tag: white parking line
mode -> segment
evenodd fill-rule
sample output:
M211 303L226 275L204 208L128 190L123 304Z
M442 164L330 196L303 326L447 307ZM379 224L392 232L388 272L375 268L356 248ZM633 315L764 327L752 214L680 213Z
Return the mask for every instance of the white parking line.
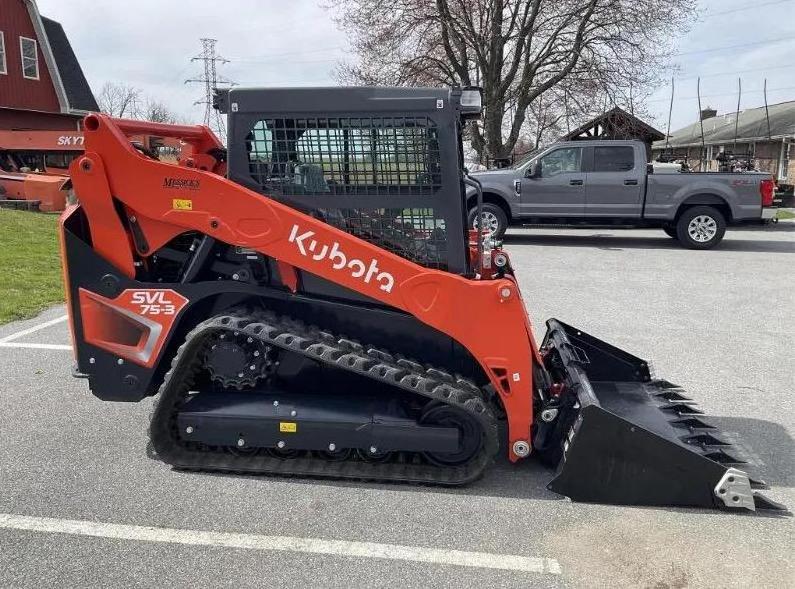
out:
M479 552L470 552L387 544L248 534L151 527L54 518L36 517L0 513L0 528L49 533L57 533L133 541L156 542L267 551L278 551L419 562L435 564L561 575L560 565L555 559Z
M0 339L0 344L9 342L25 336L40 330L65 321L69 318L65 315L60 317L59 317L34 326L30 328L17 332Z
M21 342L16 342L10 343L0 342L0 348L13 348L34 349L57 350L64 350L71 351L73 346L62 344L31 343Z

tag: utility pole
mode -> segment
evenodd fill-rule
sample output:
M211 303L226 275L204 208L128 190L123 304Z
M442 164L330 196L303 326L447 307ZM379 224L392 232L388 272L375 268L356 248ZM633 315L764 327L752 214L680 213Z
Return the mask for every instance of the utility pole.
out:
M665 148L663 153L667 153L669 145L670 137L670 132L672 112L673 104L674 100L675 82L674 78L672 77L671 97L668 118L666 137L666 141Z
M218 64L224 64L230 62L216 53L216 39L208 38L202 38L202 51L200 55L191 58L191 62L202 62L204 72L199 76L185 81L186 84L190 83L203 84L205 93L204 98L196 101L194 105L205 105L205 110L203 123L214 131L223 142L226 137L225 121L222 114L213 107L213 95L219 84L233 87L236 83L218 74L217 69Z

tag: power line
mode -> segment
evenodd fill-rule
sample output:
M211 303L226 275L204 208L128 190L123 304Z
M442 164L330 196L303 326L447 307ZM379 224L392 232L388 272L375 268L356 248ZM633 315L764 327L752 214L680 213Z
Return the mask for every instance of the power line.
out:
M785 41L793 41L792 37L780 38L727 46L696 50L671 54L673 56L681 56L712 52L761 45L772 44ZM272 67L283 67L283 64L274 62L273 58L291 54L287 54L252 57L233 58L228 61L244 64L249 63L261 64ZM331 63L339 61L340 57L339 58L311 60L291 61L290 65L309 64ZM795 67L795 64L780 66L773 67ZM296 56L303 52L295 52ZM729 73L735 74L739 72L734 71ZM689 76L692 78L698 77L696 76ZM717 74L708 74L711 75L719 75ZM680 79L688 79L686 78L677 78Z
M734 45L697 50L670 54L673 56L677 56L688 55L711 52L754 46L778 43L784 41L791 41L794 39L790 36L781 38L765 40Z
M295 85L299 87L306 87L321 84L326 86L335 87L340 85L328 78L316 79L311 80L299 79L275 81L269 81L267 86L272 87Z
M213 107L213 98L219 84L232 87L235 83L219 75L217 71L218 64L224 64L230 62L216 53L216 39L202 38L202 51L200 55L191 58L191 62L201 61L203 65L203 73L198 77L186 80L185 83L196 83L204 85L205 95L203 99L195 101L194 105L205 105L204 124L209 127L224 141L226 134L224 116Z
M675 78L680 81L684 80L711 77L717 77L726 75L730 75L734 76L743 73L756 73L765 72L770 70L795 68L795 63L789 63L776 66L768 66L761 68L754 68L743 70L737 70L711 73L707 74L700 74L678 77Z
M790 3L794 0L775 0L769 2L754 4L724 11L712 12L708 12L704 14L704 17L708 17L720 16L748 10L755 10L762 7L781 4Z
M716 98L728 96L733 96L737 95L737 92L728 92L730 93L713 94L702 96L700 98ZM795 89L795 86L788 86L790 87L771 88L767 89L772 92L779 91L791 90ZM687 100L694 100L698 99L698 96L681 96L677 98L678 101ZM764 90L745 90L743 94L762 94ZM645 102L667 102L669 98L662 98L658 99L650 99Z
M308 50L302 50L278 53L273 53L259 56L255 56L233 57L229 59L233 61L264 60L279 57L319 53L323 53L340 49L345 49L345 46L333 46L329 47L325 47Z
M267 64L272 62L273 58L329 51L346 48L342 46L336 46L323 49L290 52L277 54L272 54L260 56L248 56L235 58L231 58L230 61L242 63L262 63ZM783 37L781 38L763 40L733 45L681 52L670 54L673 56L680 56L711 52L762 45L771 44L786 41L792 41L793 37ZM303 61L291 61L290 64L299 64L326 63L338 61L339 57L332 59L307 60ZM790 0L779 0L775 2L769 4L775 4ZM753 7L755 8L767 5L768 4L760 4ZM272 63L274 67L284 65Z
M254 58L231 59L228 61L238 64L258 64L265 67L284 68L284 63L280 61L275 61L269 57L264 57L259 59ZM296 65L313 64L330 63L339 61L340 57L332 59L306 60L301 60L297 61L293 60L289 62L291 66Z

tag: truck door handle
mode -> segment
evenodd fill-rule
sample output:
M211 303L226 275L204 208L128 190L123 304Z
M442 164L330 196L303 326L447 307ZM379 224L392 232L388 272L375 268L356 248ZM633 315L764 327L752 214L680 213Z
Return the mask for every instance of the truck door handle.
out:
M625 179L624 181L624 185L638 185L638 180L636 179Z
M569 184L573 186L579 186L583 185L583 180L581 179L574 179L570 180Z

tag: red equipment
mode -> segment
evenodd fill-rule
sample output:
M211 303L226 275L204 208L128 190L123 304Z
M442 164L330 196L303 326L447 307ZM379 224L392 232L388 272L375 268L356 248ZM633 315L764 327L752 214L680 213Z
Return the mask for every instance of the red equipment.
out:
M18 208L37 208L43 212L59 212L64 210L69 198L71 187L68 168L72 161L83 153L84 137L82 131L16 131L0 130L0 199L7 206ZM166 147L172 156L172 161L177 162L181 149L180 139L138 134L130 138L144 151L165 160L161 148Z

